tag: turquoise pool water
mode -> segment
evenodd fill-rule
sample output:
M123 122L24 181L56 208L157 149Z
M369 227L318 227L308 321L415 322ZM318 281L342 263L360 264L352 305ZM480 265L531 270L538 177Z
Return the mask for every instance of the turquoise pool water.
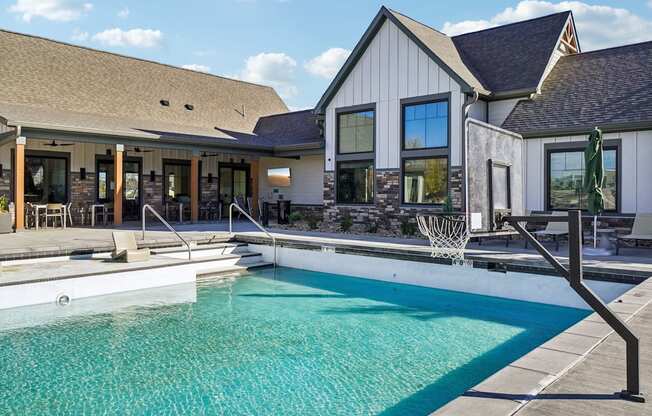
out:
M101 414L138 415L425 415L449 401L470 387L587 315L586 311L290 269L280 268L275 281L268 269L229 282L183 286L76 301L66 308L49 305L0 311L0 414L24 415Z

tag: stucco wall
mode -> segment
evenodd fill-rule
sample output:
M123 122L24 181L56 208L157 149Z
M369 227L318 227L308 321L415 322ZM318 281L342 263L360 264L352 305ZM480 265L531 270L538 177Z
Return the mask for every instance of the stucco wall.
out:
M468 130L468 179L469 213L482 213L482 229L488 230L490 222L490 215L488 171L488 160L491 159L496 162L502 162L510 165L510 202L513 215L523 215L523 151L524 147L523 140L519 135L470 118L467 122Z
M276 198L273 192L274 187L269 185L267 177L267 170L270 168L290 168L291 172L291 185L288 187L283 187L277 188L284 197L284 199L288 199L297 204L310 204L321 205L323 202L323 188L324 166L323 155L311 155L309 156L303 156L299 159L262 157L260 160L259 183L260 191L260 197L266 200L275 200Z

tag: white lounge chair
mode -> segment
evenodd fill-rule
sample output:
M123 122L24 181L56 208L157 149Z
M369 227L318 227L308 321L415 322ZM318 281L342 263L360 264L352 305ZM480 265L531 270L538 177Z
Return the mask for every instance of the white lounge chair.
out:
M652 213L637 213L635 217L634 223L630 234L617 237L616 246L616 254L619 254L620 244L621 240L633 240L636 246L638 245L638 241L652 241Z
M150 251L148 248L142 249L138 249L134 234L130 232L113 232L113 237L115 248L111 255L112 259L121 261L132 262L147 261L150 257Z
M568 236L568 222L548 222L544 230L535 231L533 234L537 240L539 236L544 236L552 237L556 245L555 251L559 251L559 237L564 236ZM557 216L567 216L566 212L553 211L550 215Z

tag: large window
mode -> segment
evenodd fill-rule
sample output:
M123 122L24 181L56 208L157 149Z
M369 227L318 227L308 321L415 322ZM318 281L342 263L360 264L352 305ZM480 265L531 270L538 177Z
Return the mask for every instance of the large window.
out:
M367 111L351 112L338 114L338 154L344 154L373 152L374 148L374 122L375 110L365 110Z
M25 188L25 201L35 203L66 203L68 199L68 160L66 157L46 156L28 156L25 157L25 173L24 178Z
M448 191L448 162L446 157L438 157L437 158L415 159L406 159L403 163L403 203L410 204L444 204Z
M174 201L185 200L190 197L190 162L179 161L177 162L164 162L164 199Z
M421 149L445 147L448 146L448 101L438 101L425 103L407 104L403 106L403 149Z
M587 197L584 191L583 186L585 164L583 148L576 150L551 150L548 154L548 210L587 209ZM617 163L617 149L606 147L603 153L604 157L604 170L605 182L603 188L605 211L617 211L618 180Z
M374 193L374 165L372 160L366 161L339 162L337 168L337 203L366 204L373 203Z

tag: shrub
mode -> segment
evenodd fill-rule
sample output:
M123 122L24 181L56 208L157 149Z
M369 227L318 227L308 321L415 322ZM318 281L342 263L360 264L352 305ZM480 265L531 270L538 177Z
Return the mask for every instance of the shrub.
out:
M402 234L407 236L411 236L416 234L417 228L416 224L411 222L407 219L402 219L401 222L401 232Z
M299 212L298 212L294 211L296 212L291 212L289 216L288 217L288 221L292 224L293 224L302 220L303 218L302 214Z
M378 224L374 222L370 223L369 223L367 227L367 232L370 233L374 234L378 232Z
M1 195L0 198L0 212L8 212L9 210L9 200L7 196L5 195Z
M351 228L353 224L353 221L350 215L348 213L344 215L343 215L340 221L340 229L344 232L348 232Z
M314 230L318 228L319 220L319 218L315 215L311 214L306 217L306 221L309 228L309 229Z

